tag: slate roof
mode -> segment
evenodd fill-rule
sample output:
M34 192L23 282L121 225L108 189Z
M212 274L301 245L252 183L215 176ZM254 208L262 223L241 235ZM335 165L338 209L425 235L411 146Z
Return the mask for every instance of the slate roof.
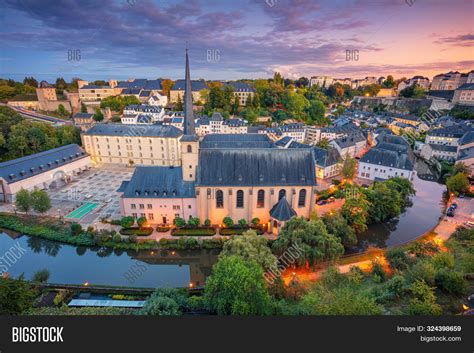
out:
M289 186L316 185L316 181L314 160L310 149L280 149L265 148L261 149L201 149L199 156L200 163L197 174L198 178L197 185L204 186Z
M139 95L142 90L142 88L128 88L123 90L122 90L121 94L124 95Z
M255 90L253 87L246 83L242 82L233 81L231 82L224 82L224 85L232 86L233 87L235 92L255 92Z
M474 90L474 83L466 83L462 85L457 88L457 90Z
M453 99L454 94L454 90L431 90L427 93L427 97L428 96L445 99L450 101L451 100Z
M129 183L124 186L123 198L195 198L195 182L183 181L182 176L182 167L137 167Z
M84 135L113 136L130 136L155 137L174 138L182 135L182 131L174 126L168 125L146 125L124 124L97 124L84 133Z
M385 142L387 143L399 145L408 146L408 142L402 137L397 135L395 135L392 133L380 133L382 134L378 135L376 139L377 143L381 143Z
M85 113L76 113L75 115L74 113L73 120L76 119L87 119L92 120L94 115L95 114Z
M286 198L286 196L283 196L272 208L270 211L270 216L275 219L281 221L287 221L291 219L293 217L297 215L295 211L289 204Z
M438 151L442 151L452 153L456 153L457 151L457 146L452 146L436 144L429 144L432 149Z
M472 130L468 132L460 139L459 139L458 143L459 145L463 145L468 144L474 142L474 130Z
M110 89L112 88L108 85L101 86L97 85L89 84L88 85L84 85L84 86L80 88L83 89Z
M359 133L349 134L351 135L341 137L334 140L333 141L342 149L352 146L353 146L358 143L365 141L366 139L363 134L358 132Z
M226 125L232 127L237 127L246 126L246 122L242 119L240 118L233 118L225 120L224 119L223 125Z
M394 144L383 142L369 150L360 160L360 162L370 163L370 164L409 170L413 170L414 164L414 158L413 154L408 146Z
M327 167L338 163L342 160L340 154L337 149L331 147L327 149L328 150L315 146L314 146L312 150L314 159L317 166Z
M191 85L192 91L199 91L204 89L208 89L208 87L205 81L195 80L191 80ZM185 80L177 80L171 89L172 91L181 90L185 90Z
M200 144L200 149L214 149L216 148L225 149L231 148L238 149L271 148L273 144L271 140L267 135L263 134L207 134L203 139Z
M274 141L274 146L283 148L288 145L289 141L290 143L292 139L290 136L285 136L275 142Z
M474 147L470 147L470 148L463 149L459 151L459 154L457 159L458 161L467 159L474 158Z
M76 144L70 144L68 145L45 151L31 155L0 163L0 177L10 184L45 172L84 158L88 156L80 146Z
M151 80L145 79L135 79L132 81L122 81L118 83L117 87L120 88L139 88L147 90L162 90L162 79Z
M467 126L451 125L453 126L449 126L429 131L428 134L430 136L435 136L448 137L461 138L468 130Z

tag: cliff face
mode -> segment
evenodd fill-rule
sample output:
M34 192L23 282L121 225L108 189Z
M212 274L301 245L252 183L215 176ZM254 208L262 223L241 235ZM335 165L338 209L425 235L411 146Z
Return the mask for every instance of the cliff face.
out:
M425 111L429 109L432 103L432 99L412 99L393 97L395 98L385 97L355 97L352 103L352 108L370 111L384 111L403 114L413 114L424 110Z

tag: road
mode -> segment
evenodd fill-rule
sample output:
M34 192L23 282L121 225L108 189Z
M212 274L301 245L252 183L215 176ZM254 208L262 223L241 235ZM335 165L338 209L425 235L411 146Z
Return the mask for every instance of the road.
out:
M0 105L7 106L12 109L14 110L26 118L40 121L52 124L59 124L72 125L72 122L54 117L42 114L32 111L16 107L14 107L4 103L0 103Z

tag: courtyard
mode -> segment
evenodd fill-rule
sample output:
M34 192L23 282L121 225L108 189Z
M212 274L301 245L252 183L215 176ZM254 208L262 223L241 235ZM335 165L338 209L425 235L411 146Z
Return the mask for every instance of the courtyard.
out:
M123 181L130 180L134 170L134 168L101 165L75 177L71 182L53 190L48 190L51 200L52 207L48 214L55 216L60 216L72 221L75 221L86 227L90 225L95 226L98 224L101 218L106 218L117 219L121 217L120 212L120 198L117 190Z

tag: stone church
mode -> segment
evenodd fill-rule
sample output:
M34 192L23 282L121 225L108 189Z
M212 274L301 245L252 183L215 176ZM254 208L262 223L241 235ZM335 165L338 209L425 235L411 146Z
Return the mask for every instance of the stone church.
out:
M208 219L215 225L222 224L223 218L229 216L236 222L241 219L250 221L256 217L276 235L287 220L294 216L309 217L315 203L316 191L316 166L312 149L304 148L278 148L266 134L209 134L200 139L195 132L188 53L186 49L185 89L185 121L183 134L179 140L181 166L159 166L137 167L130 181L124 182L118 191L122 193L121 204L122 214L137 217L146 217L150 224L172 224L176 217L187 219L192 216L197 217L203 222Z

